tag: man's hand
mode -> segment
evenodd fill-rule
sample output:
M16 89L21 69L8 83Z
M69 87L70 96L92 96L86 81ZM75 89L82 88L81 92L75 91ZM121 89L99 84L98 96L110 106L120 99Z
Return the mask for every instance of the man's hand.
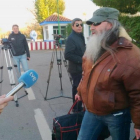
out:
M27 57L28 62L30 59L30 57Z
M13 100L14 97L12 96L5 98L6 95L2 95L1 97L0 95L0 115L3 110L7 105L9 101Z
M81 97L77 94L75 96L75 100L81 101Z
M140 129L134 129L135 133L137 139L140 139Z

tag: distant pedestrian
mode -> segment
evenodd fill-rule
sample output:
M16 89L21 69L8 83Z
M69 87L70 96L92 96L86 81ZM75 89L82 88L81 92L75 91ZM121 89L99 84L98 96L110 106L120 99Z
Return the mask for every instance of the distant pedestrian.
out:
M15 52L15 54L12 50L13 58L18 68L19 73L21 76L20 63L21 63L23 70L26 71L29 69L28 66L27 60L30 60L30 54L28 46L26 39L24 35L20 33L19 28L19 26L15 24L15 25L12 26L12 30L13 30L11 34L9 35L8 40L11 41L12 44Z

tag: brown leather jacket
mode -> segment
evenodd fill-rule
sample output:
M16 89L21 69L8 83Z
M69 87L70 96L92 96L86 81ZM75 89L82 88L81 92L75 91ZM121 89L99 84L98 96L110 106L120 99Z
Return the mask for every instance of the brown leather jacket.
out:
M140 128L140 49L125 38L124 37L120 37L117 41L112 44L111 48L116 48L116 50L113 56L108 52L106 52L98 59L94 65L90 61L83 57L83 77L79 85L78 90L78 94L80 95L86 106L88 111L92 112L98 115L104 115L109 114L115 111L123 109L130 107L132 119L135 125L135 128Z

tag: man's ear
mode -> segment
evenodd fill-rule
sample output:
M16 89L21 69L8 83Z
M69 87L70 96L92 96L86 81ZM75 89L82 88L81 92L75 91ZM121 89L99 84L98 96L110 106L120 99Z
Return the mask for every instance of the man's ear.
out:
M112 27L112 23L107 22L109 23L108 24L106 28L107 28L107 30L111 29Z

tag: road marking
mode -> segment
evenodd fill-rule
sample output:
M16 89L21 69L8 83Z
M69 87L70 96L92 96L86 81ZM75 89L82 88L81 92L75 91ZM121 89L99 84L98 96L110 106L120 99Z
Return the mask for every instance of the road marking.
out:
M47 122L43 113L41 109L37 108L39 109L35 109L35 111L34 109L35 115L34 114L35 118L38 128L40 132L40 134L42 138L42 140L51 140L52 139L51 135L51 131Z
M28 94L28 99L31 100L35 100L36 99L33 91L32 88L25 88L25 90Z
M25 88L25 90L28 94L28 99L31 100L35 100L35 98L36 100L35 95L31 87L29 88ZM24 72L21 72L22 75Z

